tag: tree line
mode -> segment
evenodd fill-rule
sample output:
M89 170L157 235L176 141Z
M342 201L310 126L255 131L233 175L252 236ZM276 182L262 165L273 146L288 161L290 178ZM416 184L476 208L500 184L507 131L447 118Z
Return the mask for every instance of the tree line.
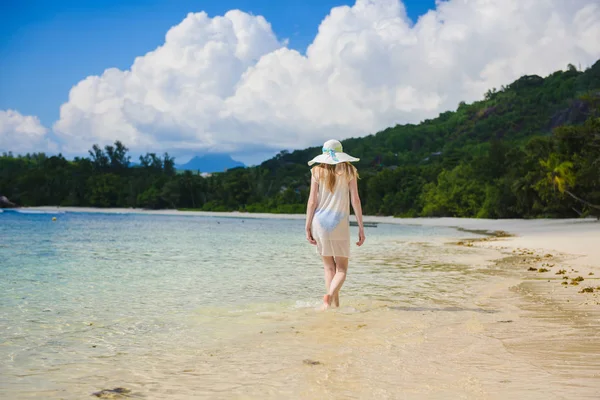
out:
M372 135L343 141L345 150L361 159L357 166L361 175L359 187L366 215L392 215L401 217L440 216L503 218L566 217L600 215L600 61L585 71L579 71L571 65L546 77L525 76L507 86L488 91L482 100L469 104L461 102L456 110L443 113L436 118L417 124L398 125ZM139 157L139 164L132 165L128 148L118 140L113 145L102 147L94 145L87 156L68 160L61 155L49 156L42 153L19 155L4 153L0 158L0 194L23 206L54 205L69 206L167 208L225 211L288 213L303 213L308 195L310 175L306 162L320 152L320 147L281 153L258 166L234 169L204 177L198 171L176 171L174 157L149 153Z

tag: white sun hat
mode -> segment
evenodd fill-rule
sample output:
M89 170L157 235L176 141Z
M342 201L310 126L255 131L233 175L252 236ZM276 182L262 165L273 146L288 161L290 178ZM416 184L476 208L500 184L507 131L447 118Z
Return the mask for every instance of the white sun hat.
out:
M361 160L351 156L343 152L343 148L341 143L337 140L332 139L325 142L322 149L322 154L317 156L307 163L310 166L316 163L331 164L336 164L344 162L355 162Z

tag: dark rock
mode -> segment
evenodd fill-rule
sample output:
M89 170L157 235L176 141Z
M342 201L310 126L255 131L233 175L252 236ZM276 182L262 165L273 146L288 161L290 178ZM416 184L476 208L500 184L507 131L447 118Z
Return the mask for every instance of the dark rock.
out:
M0 195L0 208L18 208L19 206L14 203L13 203L5 196Z
M577 99L572 101L568 107L558 112L551 117L549 124L549 128L552 129L567 124L576 124L583 123L589 116L590 106L587 102Z
M303 362L304 364L313 366L317 365L321 365L322 363L318 361L307 359L303 360Z
M131 390L125 388L119 387L112 389L105 389L98 392L92 393L93 396L104 399L116 399L130 397L128 396L131 392Z
M488 107L479 111L477 115L481 121L482 120L488 118L488 117L496 112L497 108L497 106L491 106L489 107Z

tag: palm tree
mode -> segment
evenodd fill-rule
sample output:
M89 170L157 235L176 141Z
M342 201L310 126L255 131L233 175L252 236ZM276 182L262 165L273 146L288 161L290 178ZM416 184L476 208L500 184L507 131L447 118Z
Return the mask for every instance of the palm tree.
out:
M561 162L556 154L553 152L547 160L540 160L540 164L544 169L546 173L545 177L546 183L551 184L554 190L558 189L561 194L567 192L570 187L574 186L575 182L575 178L572 171L573 163L569 161Z
M548 159L549 160L540 160L540 164L546 172L545 176L536 186L538 189L547 184L551 185L554 191L557 189L562 194L566 194L576 200L593 209L600 210L600 206L592 204L576 195L569 190L575 185L575 177L572 170L573 166L573 163L569 161L563 161L561 162L557 154L552 153Z

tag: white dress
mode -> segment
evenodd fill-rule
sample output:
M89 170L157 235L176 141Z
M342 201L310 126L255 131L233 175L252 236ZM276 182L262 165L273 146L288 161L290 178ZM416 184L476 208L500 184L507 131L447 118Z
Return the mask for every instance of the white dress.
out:
M319 181L319 177L316 176L318 168L312 170L312 178L318 182L319 189L318 194L318 205L315 212L311 226L311 232L313 237L317 243L317 253L322 256L345 257L350 257L350 238L349 219L350 209L349 182L347 174L338 175L336 179L336 184L332 193L327 187L326 179Z

